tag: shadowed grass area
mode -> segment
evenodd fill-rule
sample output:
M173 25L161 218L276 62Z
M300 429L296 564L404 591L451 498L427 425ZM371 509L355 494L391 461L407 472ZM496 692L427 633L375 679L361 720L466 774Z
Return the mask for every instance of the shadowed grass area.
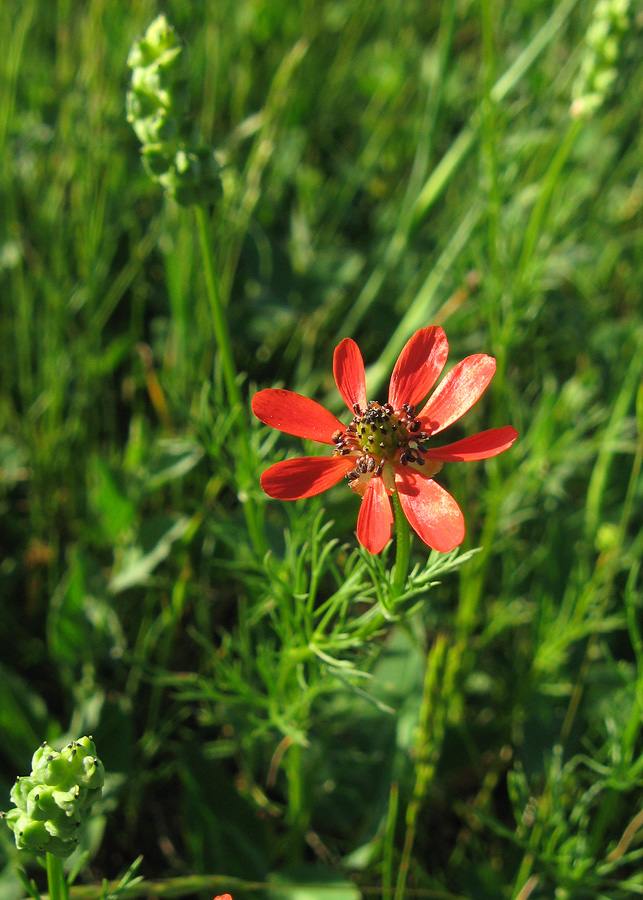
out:
M222 165L222 196L214 203L181 208L147 176L125 110L129 47L160 11L152 2L6 1L0 8L0 299L0 636L0 803L38 745L92 733L108 774L101 811L86 838L87 862L70 896L95 897L141 854L140 876L114 896L204 896L219 889L243 896L494 898L628 898L642 894L640 816L643 644L640 631L643 426L641 27L639 10L612 2L428 4L413 0L165 4L183 45L183 115ZM259 474L278 459L312 450L251 420L250 398L259 388L282 387L314 397L347 422L331 373L334 346L354 336L366 361L369 398L384 400L391 371L408 337L429 324L443 325L450 340L449 368L468 354L489 353L498 370L483 399L449 431L449 441L512 423L521 436L508 453L485 462L447 465L437 477L464 510L467 530L462 552L440 556L415 539L406 584L391 574L396 552L368 555L354 537L360 501L341 484L319 499L279 504L260 491ZM0 897L26 896L14 867L20 862L44 891L40 870L16 853L10 831L0 826Z

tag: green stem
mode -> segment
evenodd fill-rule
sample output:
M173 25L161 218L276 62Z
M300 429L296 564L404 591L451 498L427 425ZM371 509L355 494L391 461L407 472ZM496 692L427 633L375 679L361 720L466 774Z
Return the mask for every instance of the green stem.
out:
M398 872L394 896L394 900L403 900L416 835L418 818L429 785L435 774L438 758L444 738L447 702L449 698L445 696L443 679L445 664L448 658L448 645L446 635L439 634L427 657L415 750L416 757L415 770L415 783L412 797L407 807L405 837Z
M48 884L49 900L66 900L67 896L67 885L64 877L61 859L51 853L46 852L46 864Z
M305 809L302 747L298 744L292 743L288 750L286 760L286 770L288 790L287 803L287 819L290 827L289 850L289 860L291 864L301 861L308 824L308 817L306 807Z
M398 599L405 587L408 575L410 552L410 531L408 522L403 512L397 491L392 496L396 528L396 558L392 591L394 600Z
M209 238L209 230L204 207L195 205L195 212L205 279L207 296L210 308L213 330L220 357L226 390L231 408L238 408L241 404L241 396L237 382L237 378L228 326L223 307L217 279L214 270Z

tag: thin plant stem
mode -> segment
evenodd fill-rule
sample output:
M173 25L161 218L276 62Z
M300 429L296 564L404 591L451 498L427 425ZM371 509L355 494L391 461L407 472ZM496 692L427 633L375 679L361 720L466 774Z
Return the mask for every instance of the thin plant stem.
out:
M227 322L224 312L217 278L214 271L209 238L209 230L204 208L200 206L195 206L195 213L206 286L206 291L210 309L213 330L221 361L223 376L230 406L233 409L241 407L241 397L237 381L237 376Z
M395 836L395 827L397 819L399 792L397 782L393 782L391 786L383 849L382 878L382 900L391 900L392 894L393 853Z
M487 236L490 268L495 280L500 277L500 262L498 254L500 200L498 177L496 108L493 98L493 88L495 68L494 27L494 12L492 8L492 0L482 0L481 5L482 44L483 97L481 107L482 129L482 161L486 177L487 209Z
M61 859L51 853L46 852L46 865L48 884L49 900L66 900L67 896L67 887L63 872Z
M408 575L410 552L410 531L408 522L403 512L397 491L392 496L396 528L396 558L392 590L394 599L398 598L404 590Z
M303 758L302 747L294 742L290 745L286 758L286 770L288 787L287 808L287 817L290 828L289 861L293 864L301 859L306 834L308 826L308 812L305 805L303 769Z
M442 742L444 733L445 701L442 679L448 649L446 635L439 634L427 657L422 699L419 718L416 751L415 783L412 797L407 807L405 836L394 896L394 900L403 900L406 889L406 883L416 835L418 816L429 784L435 772L437 758Z

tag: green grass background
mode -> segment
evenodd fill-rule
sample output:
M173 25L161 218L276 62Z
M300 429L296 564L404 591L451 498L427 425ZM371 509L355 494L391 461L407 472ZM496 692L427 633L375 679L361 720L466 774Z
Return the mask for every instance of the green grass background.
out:
M340 487L318 500L293 506L265 500L258 473L293 443L229 413L213 340L194 215L165 199L145 173L124 110L128 47L161 9L151 2L5 0L0 9L0 545L0 803L40 742L92 732L110 777L90 841L89 883L118 876L142 852L145 878L169 878L179 894L257 896L243 882L271 883L274 896L353 897L359 888L389 895L412 815L416 817L407 894L434 898L626 898L640 894L643 678L641 618L643 355L642 15L635 2L619 50L616 78L599 110L576 122L569 115L573 83L588 53L585 37L594 7L590 2L368 0L168 2L164 8L184 41L190 116L227 163L227 197L211 210L212 258L221 281L244 400L258 387L284 385L339 408L332 380L332 348L345 335L358 340L368 367L369 395L381 397L398 352L416 328L441 323L449 337L452 363L476 351L495 355L499 370L485 397L449 437L512 423L521 439L497 461L446 467L442 478L466 512L466 549L482 549L423 596L422 606L361 662L373 672L369 704L349 680L313 683L271 683L314 578L321 602L341 589L366 592L354 552L356 499ZM268 559L250 541L233 474L249 427L256 471L243 488L267 528ZM10 833L0 831L0 899L21 897ZM416 542L412 559L424 568L428 552ZM280 643L268 629L280 609ZM435 668L422 682L426 647ZM424 682L425 718L416 730ZM277 765L285 747L292 767Z

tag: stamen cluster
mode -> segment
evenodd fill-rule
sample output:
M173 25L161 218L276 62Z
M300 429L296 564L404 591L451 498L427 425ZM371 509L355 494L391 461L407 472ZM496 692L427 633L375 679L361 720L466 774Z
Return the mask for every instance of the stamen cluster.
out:
M390 403L382 404L371 400L363 411L357 402L353 407L354 417L344 432L338 430L333 436L334 456L357 456L356 466L346 477L352 481L365 474L381 475L385 463L396 461L405 466L411 464L422 466L425 461L426 448L423 443L429 436L415 416L414 408L408 403L395 410Z

